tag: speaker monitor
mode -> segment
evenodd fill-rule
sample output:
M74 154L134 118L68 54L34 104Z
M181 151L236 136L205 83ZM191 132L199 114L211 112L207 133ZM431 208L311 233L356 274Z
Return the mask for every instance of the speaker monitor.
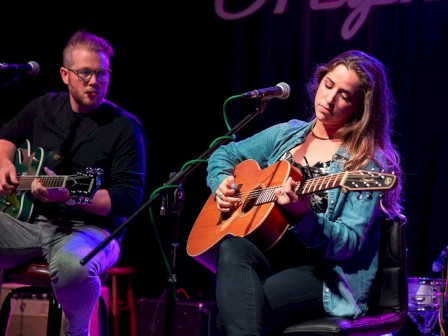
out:
M165 299L141 298L137 300L137 336L165 336L165 325L167 324L168 328L172 328L172 336L203 336L218 335L215 322L216 316L216 307L214 303L209 301L181 300L177 300L172 317L172 322L168 323L165 318L166 316L166 304Z

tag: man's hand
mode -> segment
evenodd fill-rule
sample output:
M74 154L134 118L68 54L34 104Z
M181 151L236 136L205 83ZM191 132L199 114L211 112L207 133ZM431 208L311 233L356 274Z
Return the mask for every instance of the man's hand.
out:
M70 198L70 191L66 188L48 188L44 187L44 186L39 178L36 178L31 184L31 191L34 196L44 202L67 202ZM47 175L53 176L57 175L53 171L46 167L45 166L44 171Z
M16 188L19 184L17 177L16 169L13 163L9 160L1 160L0 167L0 196L8 196L15 192Z

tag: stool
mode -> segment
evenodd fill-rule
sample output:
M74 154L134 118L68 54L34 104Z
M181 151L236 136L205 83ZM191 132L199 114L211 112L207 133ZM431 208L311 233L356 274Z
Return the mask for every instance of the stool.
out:
M23 285L19 287L12 289L5 298L0 310L0 336L7 336L7 333L10 320L11 310L11 303L12 299L37 297L49 300L49 307L47 321L47 327L46 336L60 336L62 320L62 309L55 295L50 281L48 264L43 260L36 260L17 267L10 269L6 272L10 280ZM98 319L99 335L105 336L109 336L108 323L107 307L103 298L100 296L98 308Z
M108 269L107 273L110 277L111 283L111 305L112 327L112 336L120 336L119 317L121 311L129 311L129 336L137 336L136 308L135 305L135 300L132 283L132 277L136 272L134 268L129 266L116 266ZM125 278L127 287L126 288L126 300L123 300L119 295L119 289L118 278L124 276Z

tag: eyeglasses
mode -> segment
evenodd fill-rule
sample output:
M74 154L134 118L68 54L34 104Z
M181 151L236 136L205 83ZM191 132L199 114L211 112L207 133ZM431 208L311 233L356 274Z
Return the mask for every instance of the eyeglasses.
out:
M94 74L96 78L96 80L100 83L104 83L108 81L110 77L111 70L102 69L98 70L83 69L79 70L67 69L67 70L72 72L77 76L79 81L83 82L85 84L89 83L89 82Z

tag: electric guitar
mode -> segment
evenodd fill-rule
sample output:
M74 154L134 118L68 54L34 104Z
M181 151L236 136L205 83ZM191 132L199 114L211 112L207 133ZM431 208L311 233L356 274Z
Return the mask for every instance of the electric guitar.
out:
M49 176L51 175L39 175L43 169L43 165L47 152L42 148L38 146L33 153L30 141L26 140L17 150L14 159L14 163L16 167L19 183L14 194L4 197L0 197L0 210L7 213L16 218L23 221L28 221L32 218L34 205L34 197L31 193L31 183L38 177L46 188L67 188L71 195L70 204L85 204L91 202L91 199L101 183L102 169L86 168L84 172L79 172L73 175Z
M213 272L215 272L215 264L216 248L218 244L225 236L230 235L248 238L264 250L271 248L279 240L290 226L275 203L276 197L274 193L275 189L283 185L289 176L299 182L294 191L297 195L306 194L338 187L342 187L348 190L375 191L392 189L396 183L396 176L392 174L364 171L346 172L302 180L302 173L286 161L280 161L260 171L259 164L252 160L246 160L236 165L234 174L237 185L236 189L241 201L232 211L225 213L218 210L213 195L210 195L197 218L188 237L186 249L188 254Z

